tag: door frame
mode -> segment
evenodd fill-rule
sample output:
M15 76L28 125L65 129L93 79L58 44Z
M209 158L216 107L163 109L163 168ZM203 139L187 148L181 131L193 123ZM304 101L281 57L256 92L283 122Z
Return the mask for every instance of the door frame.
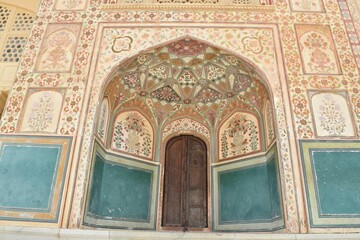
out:
M163 200L165 177L165 166L166 148L167 144L172 138L183 135L188 135L196 137L200 139L205 143L206 147L207 165L206 170L207 168L207 222L208 228L189 228L188 231L193 232L191 231L198 232L212 232L212 210L211 187L212 187L211 180L211 164L210 143L210 139L207 139L202 135L196 132L185 131L187 132L178 132L171 134L161 141L160 152L160 172L159 185L158 204L157 219L156 230L165 231L183 231L183 228L173 227L162 227L163 205Z

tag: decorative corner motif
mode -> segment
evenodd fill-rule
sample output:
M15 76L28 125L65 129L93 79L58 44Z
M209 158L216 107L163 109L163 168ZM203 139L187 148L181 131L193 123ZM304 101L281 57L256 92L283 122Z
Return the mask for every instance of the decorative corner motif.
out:
M250 51L254 53L255 54L259 54L263 51L263 47L259 38L251 37L246 37L242 39L242 43L244 44L244 50L250 52Z
M127 36L123 37L115 37L114 41L113 42L112 48L111 48L114 53L119 53L123 51L130 51L131 47L132 42L133 44L133 39L131 37Z

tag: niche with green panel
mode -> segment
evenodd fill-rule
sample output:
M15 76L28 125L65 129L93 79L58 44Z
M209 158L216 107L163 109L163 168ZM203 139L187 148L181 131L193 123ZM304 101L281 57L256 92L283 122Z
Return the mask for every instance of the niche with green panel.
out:
M84 224L89 226L109 228L153 229L155 228L156 212L155 214L158 179L158 165L155 163L135 160L113 153L109 153L96 142L94 151L92 173L87 200L86 213L84 219Z
M270 150L262 155L257 156L217 165L213 167L213 178L214 188L213 192L214 216L214 221L213 229L219 231L272 231L280 229L284 227L284 222L281 204L281 197L277 159L276 144Z
M33 145L23 144L24 145L7 143L2 146L2 150L0 162L0 209L15 209L27 211L49 211L51 202L52 194L57 173L57 168L59 160L59 155L61 151L61 146L48 146L32 144Z
M268 164L225 172L219 174L220 212L219 216L220 224L224 224L248 221L256 221L260 220L267 221L280 217L281 215L279 196L276 174L275 162L274 157Z
M138 169L108 161L106 161L97 153L95 163L88 213L97 217L131 221L149 221L149 217L152 173L151 172Z

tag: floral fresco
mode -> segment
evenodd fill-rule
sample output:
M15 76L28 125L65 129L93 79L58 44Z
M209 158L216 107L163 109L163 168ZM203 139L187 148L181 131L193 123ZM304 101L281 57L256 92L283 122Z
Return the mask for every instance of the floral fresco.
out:
M271 144L275 138L275 133L274 124L273 119L274 121L273 115L272 106L269 100L266 101L265 113L266 131L266 135L267 145Z
M37 71L58 72L69 72L72 66L72 62L77 42L77 38L80 31L80 25L76 24L70 24L66 27L63 25L53 24L47 31L47 35L43 43L42 48L36 67Z
M55 10L83 10L86 4L87 0L58 0L57 2L56 0Z
M186 132L199 134L203 135L206 139L210 139L210 133L208 128L202 124L192 119L188 118L183 118L171 122L167 124L164 128L162 135L163 140L167 138L171 133Z
M314 26L310 27L305 25L297 25L296 28L299 40L300 50L302 58L304 72L308 74L338 74L342 71L339 68L339 64L337 60L337 56L332 37L330 30L328 26Z
M54 91L36 90L32 89L34 90L29 91L29 95L25 111L23 116L23 120L20 127L20 131L37 132L45 132L52 133L56 132L63 99L63 91Z
M322 0L290 0L290 3L293 11L306 12L323 12L324 10Z
M116 118L114 122L114 127L111 145L111 148L115 150L134 155L151 160L153 155L153 139L154 135L152 127L150 123L140 112L136 111L127 111L119 114Z
M352 118L348 107L346 98L347 94L344 92L314 92L310 91L309 93L311 97L312 109L316 127L316 132L319 137L350 137L355 135L354 131Z
M108 99L106 98L104 98L101 105L100 110L99 117L99 121L98 125L97 134L99 137L103 142L104 143L106 143L106 134L108 129L109 113L109 106Z
M219 160L238 157L249 153L258 151L261 149L259 124L257 118L252 114L240 112L236 112L227 119L222 125L219 130Z

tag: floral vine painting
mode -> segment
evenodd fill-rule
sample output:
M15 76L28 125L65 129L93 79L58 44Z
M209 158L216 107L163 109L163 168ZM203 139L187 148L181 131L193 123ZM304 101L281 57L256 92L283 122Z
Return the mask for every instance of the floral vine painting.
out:
M304 73L309 74L340 74L341 72L330 29L328 26L318 26L310 27L306 25L296 25L296 31L298 35L300 51L302 59Z
M352 120L346 99L346 92L333 92L318 93L310 92L310 95L312 95L312 104L313 112L316 128L317 135L322 137L329 136L347 137L354 136L354 130Z
M261 143L260 145L259 127L257 118L253 115L248 113L236 112L221 125L219 132L219 147L220 145L219 154L219 160L225 160L223 159L233 158L260 150Z
M56 132L62 105L63 97L62 92L54 91L38 91L34 89L29 91L30 95L26 104L26 110L24 113L22 123L20 129L22 131L31 132L52 133Z
M139 112L134 110L134 111L123 112L118 115L114 123L114 128L112 140L111 147L115 150L132 154L143 158L152 159L153 147L153 130L149 121Z
M109 114L109 106L107 98L104 98L100 109L99 121L98 126L97 133L101 140L105 143L106 135L106 131L108 122Z

